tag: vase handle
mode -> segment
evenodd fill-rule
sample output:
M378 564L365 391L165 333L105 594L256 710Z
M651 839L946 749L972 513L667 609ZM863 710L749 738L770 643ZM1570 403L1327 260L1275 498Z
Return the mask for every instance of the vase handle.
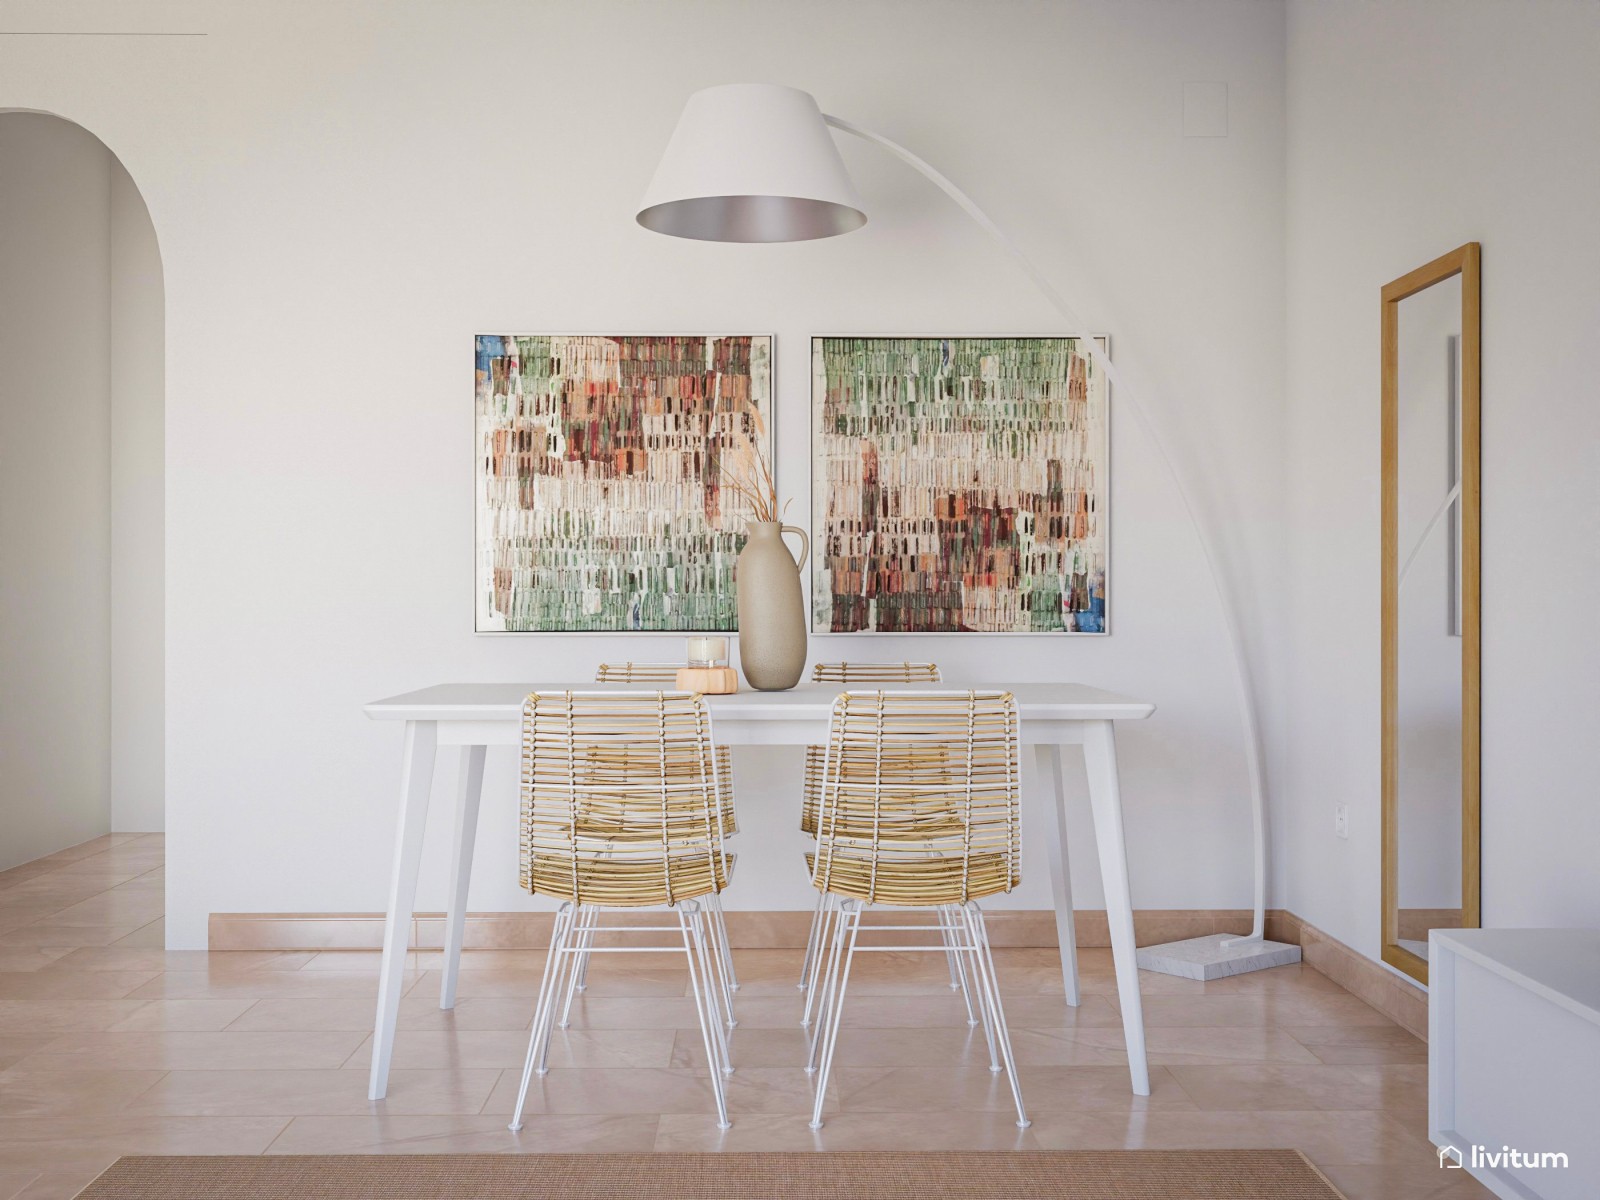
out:
M780 526L780 534L793 533L798 534L802 540L802 551L796 563L797 572L802 569L809 555L810 544L808 534L800 527L785 524Z

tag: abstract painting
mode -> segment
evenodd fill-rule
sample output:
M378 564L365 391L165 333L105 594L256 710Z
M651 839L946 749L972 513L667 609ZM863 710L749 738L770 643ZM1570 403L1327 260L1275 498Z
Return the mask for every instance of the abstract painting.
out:
M478 335L475 340L476 410L476 627L479 632L718 631L736 629L733 565L743 544L746 506L726 480L753 477L758 459L770 463L772 340L771 336Z
M814 632L985 633L1105 633L1107 628L1109 456L1106 382L1076 338L813 338L813 628Z

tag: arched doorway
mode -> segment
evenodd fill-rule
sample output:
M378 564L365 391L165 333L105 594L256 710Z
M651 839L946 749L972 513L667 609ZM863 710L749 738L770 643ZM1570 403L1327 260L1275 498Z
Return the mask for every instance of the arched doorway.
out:
M116 155L89 131L65 119L42 113L0 111L0 760L0 870L113 831L154 832L162 828L164 785L163 583L164 299L160 253L146 203Z

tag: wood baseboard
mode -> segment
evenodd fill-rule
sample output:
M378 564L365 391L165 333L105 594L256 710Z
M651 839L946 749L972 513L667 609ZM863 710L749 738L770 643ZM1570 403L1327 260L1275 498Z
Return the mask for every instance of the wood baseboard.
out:
M368 950L382 948L384 916L380 913L213 913L209 919L208 947L213 951L254 950ZM1135 931L1138 944L1153 944L1220 932L1247 933L1252 918L1246 910L1142 910L1135 912ZM548 946L553 917L548 913L468 913L463 943L469 949L542 949ZM806 944L812 917L811 911L726 911L731 944L737 948L801 948ZM1002 947L1051 947L1056 944L1054 914L1048 910L986 910L991 942ZM1078 946L1088 948L1110 946L1104 910L1081 910L1075 913ZM413 949L437 949L443 946L444 913L418 913L414 919L410 941ZM614 918L619 922L658 923L659 915L620 913Z
M1427 1037L1427 992L1285 910L1275 908L1267 913L1266 935L1273 940L1302 946L1304 961L1420 1038ZM213 951L258 950L372 950L381 948L384 918L382 913L213 913L209 919L209 948ZM1247 933L1252 919L1247 910L1139 910L1134 913L1136 942L1147 945L1219 933ZM469 949L546 949L553 919L550 913L469 913L463 943ZM812 923L810 911L727 911L730 942L737 948L802 948ZM997 947L1054 947L1054 914L1048 910L995 910L986 912L991 939ZM1074 914L1079 948L1104 948L1111 944L1104 910L1080 910ZM444 913L418 913L412 922L411 948L438 949L443 945ZM654 923L659 915L619 913L619 922Z
M1424 988L1353 949L1308 923L1297 920L1304 961L1423 1041L1428 1039L1428 993Z

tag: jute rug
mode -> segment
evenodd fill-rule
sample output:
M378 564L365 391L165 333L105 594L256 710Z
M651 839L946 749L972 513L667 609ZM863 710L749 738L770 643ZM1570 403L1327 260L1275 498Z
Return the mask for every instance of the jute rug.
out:
M1288 1150L1143 1151L854 1153L428 1155L398 1156L122 1157L80 1195L80 1200L616 1200L620 1197L635 1200L877 1200L1344 1200L1299 1152Z

